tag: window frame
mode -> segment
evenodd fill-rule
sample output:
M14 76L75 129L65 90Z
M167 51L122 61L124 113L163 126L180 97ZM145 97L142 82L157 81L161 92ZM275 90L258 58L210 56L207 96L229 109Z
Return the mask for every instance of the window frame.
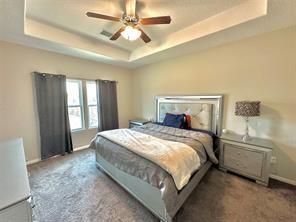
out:
M76 79L66 79L66 82L74 82L79 83L79 105L69 105L69 103L67 108L69 113L69 108L74 108L79 107L80 109L81 115L80 120L81 118L81 128L73 129L71 129L71 133L72 132L80 131L85 130L85 125L84 106L83 89L83 84L82 80ZM69 122L70 124L70 119ZM69 127L71 128L71 126Z
M94 83L96 87L96 85L95 80L86 80L85 83L85 91L86 99L85 101L87 109L86 108L87 118L87 128L90 129L95 129L99 127L97 126L90 126L90 120L89 115L90 117L89 111L89 107L97 107L98 110L98 102L97 100L97 104L93 105L95 104L88 104L88 99L87 88L87 84L90 83ZM96 88L96 92L97 94L97 90ZM99 119L98 117L98 121L99 123Z
M95 80L87 79L67 78L66 81L75 82L79 82L79 97L80 105L68 105L67 109L73 107L80 107L81 113L82 128L71 130L71 132L76 132L95 129L99 126L90 126L89 121L89 107L94 106L96 106L98 109L98 100L96 105L90 105L88 104L87 91L87 83L90 82L94 82L95 84ZM98 120L99 122L99 117Z

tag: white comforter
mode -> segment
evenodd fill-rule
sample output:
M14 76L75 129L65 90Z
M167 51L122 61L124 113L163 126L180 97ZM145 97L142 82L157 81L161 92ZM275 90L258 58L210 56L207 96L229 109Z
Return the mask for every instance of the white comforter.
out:
M113 142L118 144L139 155L153 162L168 172L173 178L176 186L178 190L181 190L188 182L193 172L197 170L200 166L200 161L199 157L194 149L187 145L179 142L175 142L161 139L145 134L131 130L127 129L117 129L115 130L105 131L98 134L102 136Z

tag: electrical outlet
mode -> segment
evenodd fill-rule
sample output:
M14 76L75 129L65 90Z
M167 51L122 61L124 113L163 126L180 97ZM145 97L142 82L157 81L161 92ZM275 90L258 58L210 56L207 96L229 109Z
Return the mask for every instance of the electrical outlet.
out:
M276 157L274 156L272 156L270 160L271 165L272 164L275 164L276 162Z

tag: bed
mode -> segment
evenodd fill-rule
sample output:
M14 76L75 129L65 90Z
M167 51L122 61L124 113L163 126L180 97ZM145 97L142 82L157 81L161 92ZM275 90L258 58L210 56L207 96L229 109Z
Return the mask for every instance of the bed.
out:
M215 156L215 145L212 134L219 135L221 131L223 95L215 95L213 96L162 96L156 97L156 123L152 123L130 129L122 129L111 132L106 131L101 133L98 133L91 143L91 147L96 150L96 161L97 167L101 169L137 199L156 216L162 221L171 222L176 213L197 185L202 178L210 168L212 164L218 162ZM163 147L170 146L184 145L184 151L187 147L198 156L198 164L190 164L189 168L196 165L191 171L190 177L184 180L184 173L176 174L163 166L158 162L142 153L147 143L141 143L137 140L137 136L142 139L143 135L149 143L149 141L164 142ZM191 114L192 130L178 129L161 125L166 113L181 113ZM175 158L178 156L172 156L173 160L181 166L183 158ZM137 145L142 148L137 150ZM164 155L164 157L172 155Z

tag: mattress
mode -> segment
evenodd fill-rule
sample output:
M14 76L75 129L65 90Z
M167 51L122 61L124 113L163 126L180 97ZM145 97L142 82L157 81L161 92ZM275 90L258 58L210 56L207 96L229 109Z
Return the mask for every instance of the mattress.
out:
M169 214L173 209L177 199L178 191L173 180L172 176L159 166L154 163L119 145L99 135L97 135L91 143L91 147L96 150L96 155L99 155L111 164L117 168L148 183L161 191L163 201ZM214 164L218 162L213 152L213 144L212 137L205 133L173 128L155 124L147 124L140 127L136 127L131 130L133 130L153 136L162 139L184 143L188 145L196 151L200 159L201 164L200 169L209 158Z

